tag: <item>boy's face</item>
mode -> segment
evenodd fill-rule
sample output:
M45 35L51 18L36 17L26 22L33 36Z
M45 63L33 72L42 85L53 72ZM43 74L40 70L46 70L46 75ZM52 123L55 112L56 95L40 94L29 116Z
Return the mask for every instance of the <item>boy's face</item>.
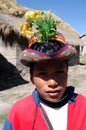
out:
M31 80L35 85L41 97L48 101L52 102L56 102L60 100L62 97L66 89L67 81L67 74L68 70L67 65L65 61L51 60L52 61L48 61L37 63L35 63L31 76Z

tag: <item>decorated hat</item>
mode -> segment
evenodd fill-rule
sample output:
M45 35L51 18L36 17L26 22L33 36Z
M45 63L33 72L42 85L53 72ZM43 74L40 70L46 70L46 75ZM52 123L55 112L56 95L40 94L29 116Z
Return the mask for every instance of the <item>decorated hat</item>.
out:
M76 52L75 48L71 45L66 42L65 37L61 33L57 31L57 30L58 25L59 27L60 21L56 21L53 16L50 12L49 12L31 11L28 11L25 15L25 23L20 23L20 34L28 38L28 47L21 52L20 56L20 60L24 65L29 66L29 63L34 62L40 62L44 60L48 60L55 59L63 60L67 59L67 60L71 59Z

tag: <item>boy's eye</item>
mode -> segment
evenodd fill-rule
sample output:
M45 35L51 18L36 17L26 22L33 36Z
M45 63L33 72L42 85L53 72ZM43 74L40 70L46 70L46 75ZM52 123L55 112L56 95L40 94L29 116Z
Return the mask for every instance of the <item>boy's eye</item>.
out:
M37 75L42 76L46 76L48 74L44 72L42 72Z
M51 74L45 73L47 72L42 72L38 73L38 76L46 77L47 76L51 76L49 75L55 76L56 75L57 76L59 74L63 74L64 72L64 70L60 70L62 71L57 71Z
M64 71L62 70L58 71L57 70L54 74L64 73Z
M64 71L62 70L60 71L56 72L58 73L64 73Z
M62 76L67 72L63 70L59 70L61 71L58 71L52 74L54 76Z

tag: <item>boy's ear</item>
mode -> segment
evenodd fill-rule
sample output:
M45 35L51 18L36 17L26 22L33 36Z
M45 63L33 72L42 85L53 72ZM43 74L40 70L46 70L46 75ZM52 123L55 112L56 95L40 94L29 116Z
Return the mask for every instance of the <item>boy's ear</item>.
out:
M30 75L30 79L33 84L34 84L33 77L34 76Z

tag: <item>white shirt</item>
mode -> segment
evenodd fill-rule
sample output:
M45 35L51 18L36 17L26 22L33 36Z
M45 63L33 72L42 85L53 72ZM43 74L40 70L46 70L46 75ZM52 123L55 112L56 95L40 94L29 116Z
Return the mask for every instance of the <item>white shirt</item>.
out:
M68 113L67 115L68 109L68 103L63 106L60 108L52 108L48 106L44 105L46 104L41 103L41 104L45 110L52 125L54 129L55 130L67 130L67 121Z

